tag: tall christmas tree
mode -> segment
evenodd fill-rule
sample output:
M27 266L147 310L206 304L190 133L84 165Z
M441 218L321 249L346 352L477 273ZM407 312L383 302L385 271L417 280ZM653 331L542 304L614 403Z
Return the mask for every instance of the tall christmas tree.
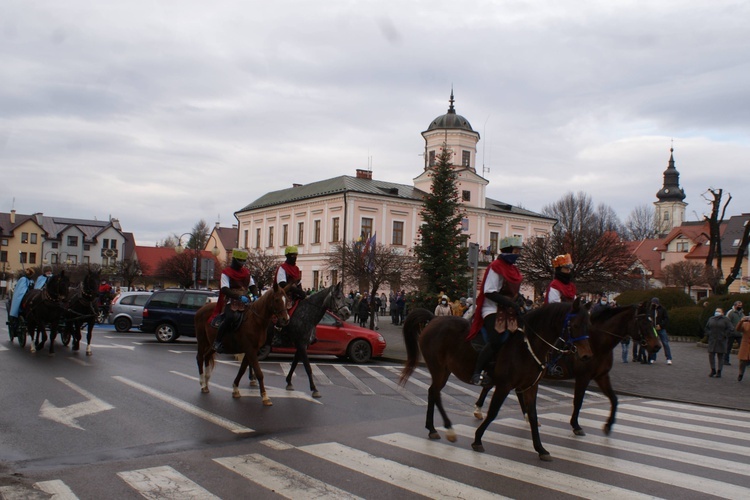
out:
M426 283L425 291L429 294L447 293L452 300L459 296L465 295L469 284L466 241L466 236L461 233L464 214L460 201L457 183L458 175L451 162L452 153L444 142L435 166L430 168L432 179L431 192L425 197L423 207L420 213L424 223L419 230L421 241L414 249Z

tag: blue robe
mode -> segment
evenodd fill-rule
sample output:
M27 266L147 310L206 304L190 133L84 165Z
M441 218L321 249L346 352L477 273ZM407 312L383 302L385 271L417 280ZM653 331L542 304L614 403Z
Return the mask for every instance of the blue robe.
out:
M11 308L9 316L18 318L20 310L21 302L24 296L29 289L33 288L33 281L24 275L17 283L13 292L11 304Z
M46 275L40 275L36 280L34 284L34 289L42 289L46 284L49 279Z

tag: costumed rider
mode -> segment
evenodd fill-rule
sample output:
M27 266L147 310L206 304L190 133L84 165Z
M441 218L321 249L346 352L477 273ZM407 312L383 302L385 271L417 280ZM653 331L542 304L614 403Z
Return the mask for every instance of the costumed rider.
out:
M224 353L224 347L222 343L224 336L235 328L235 324L247 304L251 302L247 292L257 295L257 288L248 268L244 266L249 254L245 249L234 248L232 252L232 257L230 265L222 270L219 299L212 315L209 321L213 321L216 316L223 313L223 319L220 324L213 347L214 351Z
M52 270L50 266L45 266L43 270L43 274L37 278L34 284L34 289L43 289L46 285L48 281L52 276Z
M573 262L570 254L557 255L552 261L554 269L554 278L548 287L545 296L545 303L573 302L577 294L576 286L573 282Z
M18 326L19 317L21 310L22 301L28 290L33 289L34 283L32 279L34 272L31 268L24 269L24 274L17 282L12 293L11 306L8 315L8 325L11 331L16 337L16 330Z
M520 287L523 277L515 263L522 249L521 237L506 237L501 240L501 253L486 269L476 303L476 309L467 340L470 340L482 330L486 342L479 354L471 381L475 385L491 385L491 377L483 371L491 360L495 358L500 348L518 328L519 317L522 312L518 302Z
M276 272L275 281L280 287L284 288L287 295L293 302L289 308L290 316L296 307L298 301L305 299L307 295L301 285L301 271L296 264L298 254L298 250L297 246L291 245L285 248L285 262L278 267ZM274 333L283 330L274 323L267 331L267 339L266 344L271 345L273 341L273 337ZM311 335L311 344L316 341L313 327L313 332Z

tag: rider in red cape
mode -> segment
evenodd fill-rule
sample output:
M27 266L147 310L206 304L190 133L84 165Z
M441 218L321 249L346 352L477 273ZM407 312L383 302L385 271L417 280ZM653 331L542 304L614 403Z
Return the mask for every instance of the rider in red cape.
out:
M520 313L520 309L516 301L519 295L521 281L523 277L515 264L522 247L520 237L506 237L501 240L501 254L486 269L477 301L476 310L467 339L471 339L484 328L486 332L486 343L479 354L471 382L476 385L487 385L490 381L490 377L481 373L485 367L495 356L510 334L518 330L518 317Z
M570 254L557 255L552 262L554 269L554 278L548 287L545 296L545 303L572 302L576 299L577 291L576 286L573 282L573 271L572 273L573 263Z
M255 284L248 269L244 265L248 256L247 251L240 249L233 249L230 265L222 270L220 291L219 298L209 321L213 320L217 315L223 312L224 319L219 327L213 348L217 352L223 352L222 340L227 331L231 329L238 313L244 310L245 305L249 303L248 290L256 295L257 289L253 291Z

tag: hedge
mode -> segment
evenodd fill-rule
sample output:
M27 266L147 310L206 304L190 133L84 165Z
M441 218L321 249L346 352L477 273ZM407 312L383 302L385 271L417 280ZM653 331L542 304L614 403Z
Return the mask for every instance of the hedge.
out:
M695 304L688 294L681 289L675 288L663 288L659 289L641 290L624 291L615 298L618 305L638 304L644 301L649 301L654 297L659 298L661 306L668 310L677 307L694 306Z
M678 307L668 310L669 320L667 328L668 335L673 336L691 336L699 339L704 336L704 329L705 321L702 320L703 307L695 305L690 306Z

